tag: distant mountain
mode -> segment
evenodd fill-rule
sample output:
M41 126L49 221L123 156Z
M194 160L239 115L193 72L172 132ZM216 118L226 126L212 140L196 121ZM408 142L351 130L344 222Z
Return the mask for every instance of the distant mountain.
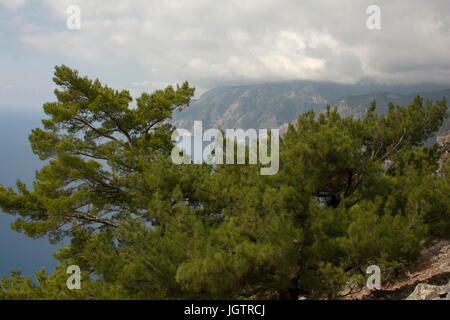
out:
M402 94L389 92L377 92L359 95L347 95L335 101L332 105L338 107L338 110L341 115L346 116L352 114L355 116L360 117L364 115L372 100L375 99L377 103L377 107L376 112L380 114L388 112L388 105L391 101L395 105L407 105L411 103L414 97L418 94L425 99L430 99L434 101L446 97L447 101L450 96L450 89L443 90L428 92L414 92L406 94Z
M330 99L330 95L325 91L319 90L313 86L297 86L291 82L286 84L268 84L248 86L240 86L225 88L219 88L211 91L203 95L199 100L192 103L190 107L175 116L176 126L180 127L191 128L193 120L203 120L203 127L228 128L271 127L276 127L283 123L292 119L294 115L299 114L309 109L314 109L321 108Z
M440 85L402 86L388 87L379 85L361 84L352 85L306 81L291 81L287 82L248 85L225 87L221 87L208 91L197 100L193 101L190 106L181 112L174 114L173 123L179 128L191 129L195 120L203 120L203 129L212 128L219 128L223 129L232 128L280 128L283 132L287 127L287 123L296 119L302 113L311 110L322 113L327 105L336 106L341 115L360 117L364 115L372 100L377 100L377 113L386 113L389 102L400 105L407 105L412 102L415 95L420 94L423 98L435 100L445 97L450 101L450 89L443 89ZM450 130L450 119L448 119L437 135L442 134Z
M429 99L433 101L439 100L444 97L450 102L450 89L446 90L442 90L429 92L420 92L405 94L401 94L389 92L378 92L360 95L348 95L332 103L331 106L336 106L339 113L345 117L351 115L358 117L363 117L372 101L374 98L377 104L376 112L380 114L388 112L388 105L391 101L395 105L407 105L411 103L414 97L418 94L425 100ZM443 135L450 130L450 117L448 117L435 136ZM435 142L434 138L426 142L428 145Z

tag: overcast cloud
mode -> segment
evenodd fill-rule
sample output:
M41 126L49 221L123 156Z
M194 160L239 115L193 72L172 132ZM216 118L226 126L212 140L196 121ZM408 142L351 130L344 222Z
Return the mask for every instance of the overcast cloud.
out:
M202 91L222 84L231 83L301 79L322 80L351 83L366 79L390 83L415 83L432 82L450 84L450 4L449 0L425 1L349 1L314 1L238 0L234 1L178 0L155 1L141 0L67 0L0 0L1 22L0 44L2 48L15 47L15 57L26 51L28 71L30 66L64 62L89 70L90 76L108 75L104 81L128 87L136 92L161 87L171 83L188 80ZM78 5L81 10L81 30L66 29L67 7L72 4ZM367 7L372 4L378 5L381 10L381 30L367 30ZM0 93L5 93L18 83L8 83L9 76L7 67L0 77ZM18 65L14 72L26 72ZM105 71L112 68L116 71Z

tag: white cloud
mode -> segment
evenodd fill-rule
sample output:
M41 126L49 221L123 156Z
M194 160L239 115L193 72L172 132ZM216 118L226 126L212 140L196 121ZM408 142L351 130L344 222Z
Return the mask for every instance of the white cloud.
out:
M312 1L269 1L233 0L229 1L183 0L150 1L104 0L76 0L81 9L82 29L78 31L65 30L66 9L74 0L45 0L44 4L51 9L56 19L61 22L59 28L23 32L21 38L24 43L44 51L55 52L64 57L77 58L95 63L111 63L127 60L134 61L146 68L153 77L170 83L187 79L207 87L223 82L305 79L351 82L369 77L384 81L407 82L422 82L427 81L450 82L450 20L447 13L450 6L447 0L428 2L417 0L397 2L383 0L377 1L382 13L381 30L371 31L366 28L366 9L371 1Z

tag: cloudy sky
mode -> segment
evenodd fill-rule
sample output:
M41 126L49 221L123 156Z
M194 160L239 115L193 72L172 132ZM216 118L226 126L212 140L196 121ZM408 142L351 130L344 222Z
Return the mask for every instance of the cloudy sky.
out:
M322 80L351 83L368 79L380 82L404 84L430 82L450 85L450 0L369 1L363 0L320 1L316 0L222 0L158 0L0 0L0 107L41 107L43 102L53 100L51 79L54 65L65 64L79 70L81 74L97 79L119 89L126 88L134 95L186 80L198 88L198 94L218 85L299 79ZM77 5L81 11L81 30L67 29L67 7ZM381 30L369 30L366 23L370 15L366 11L369 5L378 5L381 13Z

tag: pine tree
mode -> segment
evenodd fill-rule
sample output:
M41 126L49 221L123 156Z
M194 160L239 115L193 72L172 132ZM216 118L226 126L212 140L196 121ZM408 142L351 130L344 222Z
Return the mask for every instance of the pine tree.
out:
M48 163L39 171L31 189L18 180L16 190L0 186L0 208L16 217L12 228L31 237L48 236L53 243L67 236L71 242L53 254L61 262L50 275L44 269L36 273L36 284L16 270L0 280L0 299L254 299L295 299L300 295L313 298L336 298L347 281L364 281L366 265L377 264L382 267L383 277L388 277L403 261L414 261L419 252L421 240L428 236L450 237L448 164L436 175L437 161L442 151L438 146L427 148L421 144L442 125L447 112L446 101L424 102L419 96L408 106L390 106L387 115L376 115L374 101L363 119L341 118L335 109L328 108L326 112L317 116L312 112L301 115L281 141L279 174L262 177L259 165L176 165L170 160L172 127L168 121L173 113L188 106L195 90L186 83L139 96L136 109L130 107L132 99L128 91L117 91L84 77L65 66L55 67L56 101L43 106L48 118L43 121L44 129L34 129L30 136L32 151ZM82 290L68 290L66 267L77 264L82 270Z

